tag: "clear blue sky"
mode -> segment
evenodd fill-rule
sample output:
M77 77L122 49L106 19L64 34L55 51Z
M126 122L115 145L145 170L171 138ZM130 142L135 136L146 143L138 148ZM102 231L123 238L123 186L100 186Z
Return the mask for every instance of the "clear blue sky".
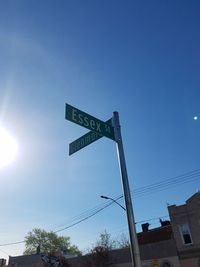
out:
M105 137L69 157L68 152L68 144L88 131L64 119L65 102L70 104L102 120L108 120L116 109L119 112L131 190L159 182L200 168L200 104L200 30L200 1L125 1L113 0L57 1L9 0L0 2L0 122L15 135L19 144L19 155L11 165L0 169L0 209L1 213L0 234L0 245L23 240L26 233L36 227L48 230L58 230L90 214L90 210L106 203L99 196L103 194L112 197L119 196L122 192L115 143ZM59 233L71 237L71 241L84 251L92 246L99 234L105 229L114 236L126 231L126 218L123 211L117 205L113 205L87 221ZM179 185L157 192L132 196L136 222L167 215L167 204L181 204L199 188L199 179L194 182ZM0 257L6 257L5 252L10 255L20 255L23 251L23 245L0 246ZM155 226L158 221L151 221L151 228ZM197 121L192 118L199 115Z

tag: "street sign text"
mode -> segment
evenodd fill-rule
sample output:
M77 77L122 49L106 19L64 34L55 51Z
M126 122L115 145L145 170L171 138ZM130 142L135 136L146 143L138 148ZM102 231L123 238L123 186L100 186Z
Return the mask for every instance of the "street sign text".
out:
M97 140L104 136L102 135L92 131L89 131L89 132L77 139L71 143L69 145L69 155L71 155L81 149ZM112 125L111 119L105 122L111 125Z
M109 125L109 124L102 121L70 105L66 104L66 110L65 117L66 119L71 121L86 128L90 129L90 130L99 134L107 137L113 140L115 140L114 134L114 130L113 126Z

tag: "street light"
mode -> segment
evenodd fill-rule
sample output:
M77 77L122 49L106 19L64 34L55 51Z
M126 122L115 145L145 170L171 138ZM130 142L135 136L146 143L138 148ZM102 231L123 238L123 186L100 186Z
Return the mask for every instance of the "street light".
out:
M113 198L101 195L100 197L106 199L111 200L121 207L122 209L126 211L126 209L114 199Z

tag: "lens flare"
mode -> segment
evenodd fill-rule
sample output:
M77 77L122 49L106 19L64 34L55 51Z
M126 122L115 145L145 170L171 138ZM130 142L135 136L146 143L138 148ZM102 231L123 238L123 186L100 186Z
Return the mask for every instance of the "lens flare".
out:
M18 144L16 140L5 128L0 126L0 168L8 165L16 158L18 151Z

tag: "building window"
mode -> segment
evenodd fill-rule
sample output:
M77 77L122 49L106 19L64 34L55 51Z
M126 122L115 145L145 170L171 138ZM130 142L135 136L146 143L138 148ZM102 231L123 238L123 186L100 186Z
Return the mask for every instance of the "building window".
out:
M180 225L180 230L183 242L185 245L190 244L192 244L192 240L190 230L188 224L184 224Z
M163 261L161 265L161 267L172 267L172 264L168 261Z

